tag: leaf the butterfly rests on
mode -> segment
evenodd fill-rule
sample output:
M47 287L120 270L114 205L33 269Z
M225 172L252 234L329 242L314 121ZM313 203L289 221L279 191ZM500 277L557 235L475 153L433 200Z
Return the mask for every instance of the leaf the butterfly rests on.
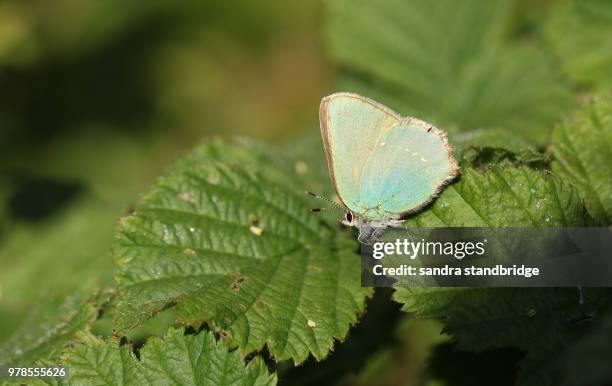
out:
M335 339L343 339L363 309L365 298L372 290L360 287L360 267L355 243L309 213L308 203L296 186L305 186L282 166L291 165L283 158L277 160L263 147L252 144L230 144L216 140L200 147L179 161L169 174L159 180L151 192L144 196L133 214L121 221L114 257L120 268L117 274L119 301L115 328L118 334L124 335L164 309L172 307L179 322L199 327L204 321L215 331L223 335L230 346L237 346L244 355L265 347L276 360L292 359L301 364L310 354L320 361L331 351Z

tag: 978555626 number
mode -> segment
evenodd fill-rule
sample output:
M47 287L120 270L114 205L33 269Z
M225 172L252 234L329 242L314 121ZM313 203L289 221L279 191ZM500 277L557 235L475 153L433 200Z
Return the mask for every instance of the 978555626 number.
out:
M0 379L6 380L24 378L66 378L68 375L68 371L66 367L60 366L43 367L37 366L26 367L10 366L0 366Z

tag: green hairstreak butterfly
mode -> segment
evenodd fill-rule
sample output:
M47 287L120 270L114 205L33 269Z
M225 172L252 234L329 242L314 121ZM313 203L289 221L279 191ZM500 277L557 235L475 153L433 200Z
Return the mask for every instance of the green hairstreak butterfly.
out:
M335 190L345 210L344 225L359 227L360 235L359 240L363 242L378 236L386 226L397 226L407 216L418 211L434 200L449 182L459 175L459 168L444 132L430 124L412 117L403 117L383 105L368 98L353 93L336 93L323 98L320 107L320 125L330 173Z

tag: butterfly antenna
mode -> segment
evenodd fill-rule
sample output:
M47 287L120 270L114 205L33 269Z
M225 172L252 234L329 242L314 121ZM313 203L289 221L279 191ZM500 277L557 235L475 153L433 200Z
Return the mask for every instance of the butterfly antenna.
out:
M334 207L332 208L311 208L310 211L313 212L320 212L328 210L332 210L339 209Z
M315 208L310 211L316 212L323 211L321 210L337 209L341 210L345 212L346 212L346 210L343 206L339 204L334 201L309 191L305 191L305 193L316 198L323 200L331 204L335 208Z

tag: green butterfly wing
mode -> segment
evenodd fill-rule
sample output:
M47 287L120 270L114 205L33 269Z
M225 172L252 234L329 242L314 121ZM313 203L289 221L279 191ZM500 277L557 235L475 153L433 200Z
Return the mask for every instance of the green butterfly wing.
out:
M323 99L320 112L321 126L331 176L337 193L346 207L367 219L396 218L417 210L431 202L444 186L458 174L458 167L444 133L431 125L413 118L403 118L379 103L355 94L337 93Z
M335 93L323 99L320 108L320 123L330 174L337 194L345 206L356 213L360 213L362 208L360 204L360 182L364 168L369 156L374 151L374 145L382 134L401 121L401 116L393 112L382 105L367 98L355 94L345 93Z

